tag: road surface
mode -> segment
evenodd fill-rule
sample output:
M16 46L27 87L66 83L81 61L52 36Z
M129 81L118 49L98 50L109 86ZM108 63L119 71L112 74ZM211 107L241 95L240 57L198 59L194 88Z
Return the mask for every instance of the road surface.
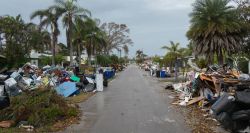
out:
M190 129L185 126L183 118L180 113L176 112L174 108L170 105L171 100L156 80L152 80L152 77L147 76L145 72L134 65L130 65L126 70L121 73L110 83L108 88L105 88L105 91L98 93L87 101L79 105L83 111L82 119L80 123L76 125L73 125L64 131L66 133L187 133L191 132Z

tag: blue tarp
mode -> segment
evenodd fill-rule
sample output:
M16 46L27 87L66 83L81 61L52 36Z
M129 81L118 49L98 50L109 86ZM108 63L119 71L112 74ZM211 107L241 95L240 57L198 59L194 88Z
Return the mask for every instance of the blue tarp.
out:
M63 97L68 97L73 94L77 91L76 84L75 82L65 82L61 84L56 88L57 93L60 95L65 96Z

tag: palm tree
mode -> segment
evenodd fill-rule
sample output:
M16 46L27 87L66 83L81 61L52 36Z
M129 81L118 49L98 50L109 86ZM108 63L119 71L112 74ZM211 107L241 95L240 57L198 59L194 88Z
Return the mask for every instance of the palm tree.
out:
M31 19L35 19L33 18L38 17L40 18L40 26L43 27L48 27L50 24L51 32L52 32L51 37L52 35L51 44L52 60L52 65L55 65L55 47L57 44L58 40L58 36L60 33L58 26L58 20L60 16L60 13L55 10L51 8L43 10L38 10L33 13L32 12Z
M88 39L88 43L84 43L86 44L85 47L88 55L88 59L89 65L91 62L91 56L99 53L96 52L101 52L104 47L106 46L106 42L104 38L105 37L105 33L101 31L101 30L97 25L98 21L96 20L94 20L90 18L88 18L85 22L86 28L85 33L85 37L87 41Z
M100 54L103 50L106 45L106 42L104 38L105 37L105 33L102 31L100 29L97 25L98 22L99 21L91 18L82 19L80 18L76 18L73 28L73 44L78 47L77 54L79 56L84 47L85 51L86 50L88 57L88 62L90 66L91 60L91 56L95 54Z
M73 46L72 44L73 40L73 36L72 38L73 31L74 19L80 17L78 18L88 17L86 16L90 15L90 11L87 10L76 5L77 0L55 0L56 4L53 8L60 12L63 17L63 23L64 27L66 27L67 45L70 51L70 63L72 66L73 56Z
M231 0L197 0L193 5L193 11L190 15L191 19L191 26L188 32L187 31L187 36L194 44L196 54L200 54L206 56L210 64L212 63L215 55L216 55L219 62L219 64L223 64L224 60L224 56L231 54L238 51L241 47L242 41L242 29L241 22L234 7L228 5Z
M177 57L180 56L180 48L179 47L180 43L175 43L172 41L170 41L170 46L163 46L162 49L166 49L170 55L171 54L175 59L179 58Z
M125 55L128 55L129 51L129 49L128 45L124 45L122 48L123 48Z
M176 62L177 62L177 58L181 56L181 51L182 53L183 49L180 49L179 46L180 44L179 43L175 43L172 41L170 41L170 46L163 46L162 49L166 49L167 51L167 55L165 56L169 57L167 58L171 60L170 63L170 70L172 70L172 67L174 61L175 66L177 65Z
M137 63L143 63L144 60L147 55L145 54L144 53L142 50L137 50L136 53L136 57Z
M42 30L39 28L41 27L35 24L31 23L26 26L27 27L27 31L29 35L30 36L26 36L28 37L28 42L32 48L33 49L39 52L44 52L49 50L50 49L51 51L51 37L50 33L46 30Z

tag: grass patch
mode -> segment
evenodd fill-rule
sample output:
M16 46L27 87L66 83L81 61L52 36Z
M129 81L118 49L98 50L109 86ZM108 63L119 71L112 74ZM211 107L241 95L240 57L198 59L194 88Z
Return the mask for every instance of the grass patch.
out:
M88 93L81 93L78 95L71 97L67 98L67 102L68 101L75 104L78 103L84 102L85 101L90 97L94 95L95 93L90 92Z

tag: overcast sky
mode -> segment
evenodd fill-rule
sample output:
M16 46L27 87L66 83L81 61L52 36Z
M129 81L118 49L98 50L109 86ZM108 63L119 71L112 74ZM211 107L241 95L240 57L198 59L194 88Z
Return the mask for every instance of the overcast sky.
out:
M183 47L187 45L188 41L185 35L188 28L190 19L188 15L192 10L192 3L196 0L78 0L78 4L83 7L91 11L93 18L99 18L103 22L113 22L127 24L131 31L130 35L134 43L130 50L130 56L134 56L136 50L140 49L144 51L147 55L162 55L166 52L160 48L164 45L168 45L170 40L176 42L180 42ZM10 15L15 16L21 14L26 22L30 21L30 15L33 11L46 8L55 2L52 0L0 0L0 15ZM59 40L64 43L66 42L65 35L63 30L63 34L61 34Z

